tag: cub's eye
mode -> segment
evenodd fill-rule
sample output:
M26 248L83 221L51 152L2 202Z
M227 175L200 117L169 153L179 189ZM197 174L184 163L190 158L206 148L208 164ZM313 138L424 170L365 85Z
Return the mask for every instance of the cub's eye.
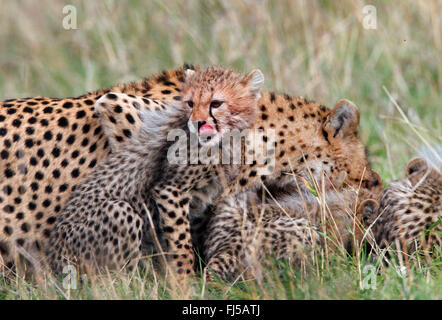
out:
M188 107L193 108L194 106L194 105L193 101L189 101L191 100L187 101L187 103Z
M210 108L219 108L223 103L223 101L213 100L210 104Z

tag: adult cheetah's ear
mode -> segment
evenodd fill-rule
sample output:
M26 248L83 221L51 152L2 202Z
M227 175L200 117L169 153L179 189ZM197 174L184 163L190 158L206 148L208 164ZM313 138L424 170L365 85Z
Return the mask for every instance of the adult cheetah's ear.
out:
M366 227L367 227L374 223L375 219L377 218L378 212L379 204L376 200L372 199L369 199L365 200L358 206L357 213L362 219Z
M264 83L264 76L262 72L258 69L251 71L244 79L242 82L245 86L248 86L251 90L252 95L254 95L258 100L259 98L261 89Z
M346 99L343 99L338 101L326 120L323 125L323 128L327 134L328 138L344 138L350 136L357 136L359 129L359 123L360 117L358 109L354 103Z
M425 159L423 158L415 158L411 160L407 163L406 170L406 176L412 184L413 186L417 184L424 176L428 170L428 165Z
M196 73L195 70L190 69L186 69L185 72L185 77L186 81L189 79Z

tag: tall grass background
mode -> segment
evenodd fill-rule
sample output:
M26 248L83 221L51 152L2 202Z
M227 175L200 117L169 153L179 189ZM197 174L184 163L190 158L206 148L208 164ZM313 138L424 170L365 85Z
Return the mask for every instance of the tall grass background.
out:
M307 97L331 107L341 98L348 98L357 104L361 113L361 137L368 147L372 167L380 173L385 184L403 176L405 164L425 147L433 149L442 142L442 92L442 1L298 1L286 0L272 1L252 0L230 1L201 0L175 1L107 0L99 1L17 0L0 0L0 99L33 96L73 96L126 81L138 80L165 69L174 68L186 62L200 65L219 64L244 72L260 67L266 78L266 89ZM416 262L404 277L396 268L378 268L376 289L365 290L361 285L361 273L365 262L359 258L338 255L333 262L318 264L311 270L299 270L289 265L272 270L264 280L240 282L233 284L206 284L197 278L191 287L184 292L171 288L168 278L156 273L150 263L134 274L108 274L82 284L79 289L67 291L50 280L39 285L19 277L12 281L0 279L0 299L85 298L118 298L151 299L174 298L351 298L442 298L441 260ZM73 5L77 10L77 30L63 29L64 5ZM364 29L363 6L375 5L377 16L377 29Z

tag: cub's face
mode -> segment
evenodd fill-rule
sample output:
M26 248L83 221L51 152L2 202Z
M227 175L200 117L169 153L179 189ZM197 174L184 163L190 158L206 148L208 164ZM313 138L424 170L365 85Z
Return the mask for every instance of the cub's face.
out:
M224 134L234 129L243 130L252 126L257 116L257 102L260 97L260 91L264 81L264 77L260 70L255 70L246 76L242 75L231 70L225 69L218 67L211 67L200 71L186 70L186 79L182 90L184 107L192 109L190 118L188 124L191 131L198 134L200 144L205 145L214 145L220 142Z

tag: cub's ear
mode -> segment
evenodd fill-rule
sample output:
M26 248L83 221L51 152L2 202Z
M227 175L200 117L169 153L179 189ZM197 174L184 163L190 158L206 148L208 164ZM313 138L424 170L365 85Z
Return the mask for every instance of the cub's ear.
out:
M187 80L195 74L195 70L190 69L186 69L185 72L185 80Z
M251 89L251 93L258 98L260 97L260 92L262 87L264 83L264 76L262 72L258 69L254 69L256 70L251 71L244 79L242 82Z
M359 123L360 117L358 109L354 103L345 99L343 99L338 101L326 120L323 125L323 129L327 132L329 138L338 138L336 137L344 138L357 135L359 128Z
M362 184L363 189L366 189L363 191L369 192L371 198L375 197L380 196L383 190L383 185L381 176L376 172L373 170L369 169L367 170L366 170Z
M366 226L370 225L374 222L378 215L378 212L379 204L376 200L372 199L368 199L366 200L365 200L359 205L357 210L357 214L362 217L362 219Z
M409 179L413 186L417 184L422 178L426 173L429 168L427 163L425 159L423 158L416 158L409 161L406 167L406 171L405 173L407 178Z

